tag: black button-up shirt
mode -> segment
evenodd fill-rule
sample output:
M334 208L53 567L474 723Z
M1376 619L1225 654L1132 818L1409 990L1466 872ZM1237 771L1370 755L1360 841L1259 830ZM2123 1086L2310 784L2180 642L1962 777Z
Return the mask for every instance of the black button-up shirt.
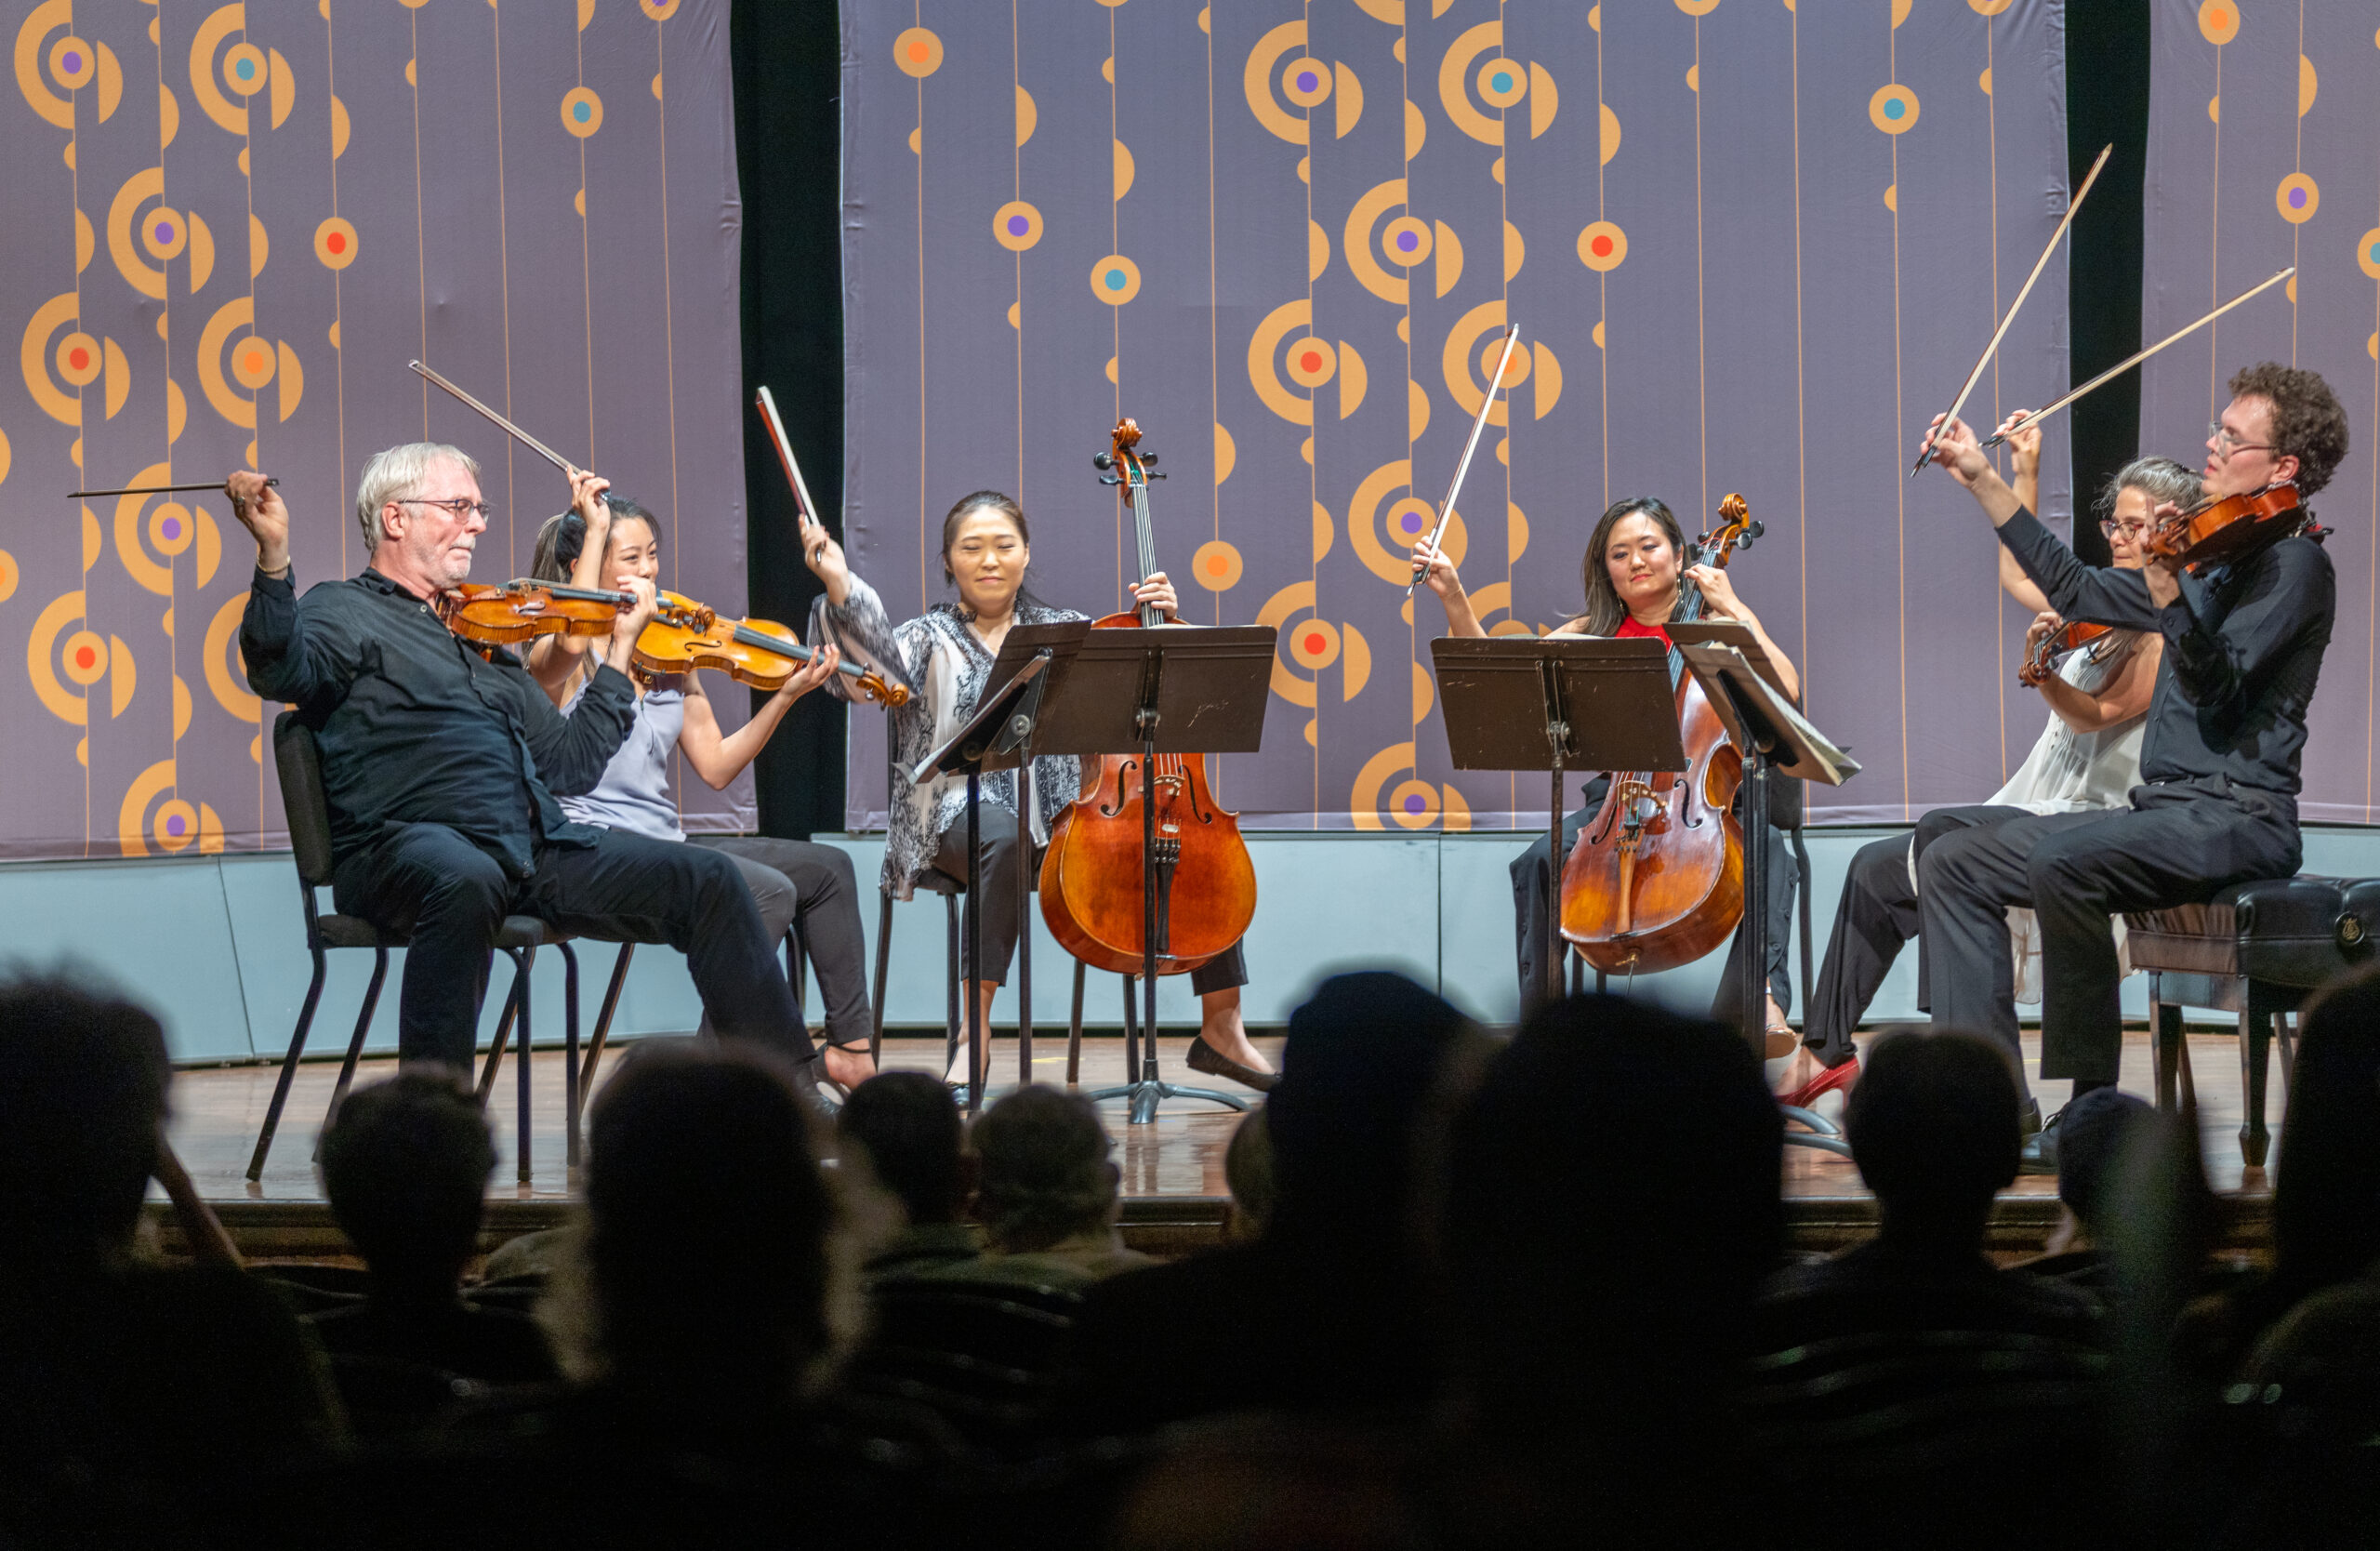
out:
M527 877L538 844L591 845L600 831L567 820L554 797L590 791L630 729L634 692L623 674L600 666L570 717L562 716L510 652L496 650L490 660L454 634L425 602L370 568L353 579L321 583L298 599L293 578L256 575L239 637L250 687L266 699L293 703L318 736L335 857L342 858L377 842L393 827L420 822L448 825L495 857L513 877Z
M2086 565L2029 512L2021 510L1997 530L2003 543L2064 618L2161 632L2165 643L2144 735L2141 773L2148 784L2182 784L2220 795L2235 787L2262 790L2295 803L2307 732L2307 715L2335 616L2334 564L2319 544L2303 537L2287 538L2236 564L2180 577L2177 601L2159 609L2140 572Z

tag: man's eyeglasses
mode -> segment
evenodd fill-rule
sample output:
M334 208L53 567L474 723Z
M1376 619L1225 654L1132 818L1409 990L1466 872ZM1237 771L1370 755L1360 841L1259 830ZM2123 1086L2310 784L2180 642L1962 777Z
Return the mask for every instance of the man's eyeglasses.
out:
M443 509L458 518L466 518L475 511L483 522L492 521L493 508L485 502L475 502L464 497L437 500L423 498L397 498L396 504L419 504Z
M2213 443L2217 456L2227 459L2237 453L2249 450L2273 450L2273 444L2247 443L2240 440L2227 428L2216 422L2210 422L2207 434Z

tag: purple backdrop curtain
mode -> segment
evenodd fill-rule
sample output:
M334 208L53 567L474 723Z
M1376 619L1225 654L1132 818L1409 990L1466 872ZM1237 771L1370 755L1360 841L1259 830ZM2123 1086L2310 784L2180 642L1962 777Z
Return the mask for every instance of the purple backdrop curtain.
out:
M561 475L404 369L419 357L662 514L665 584L740 615L745 595L737 350L737 207L724 0L581 0L574 7L347 0L99 6L8 0L17 92L6 109L0 311L21 338L20 369L0 392L0 630L20 652L0 674L0 857L137 855L285 844L281 802L260 744L271 712L247 694L234 640L254 552L218 495L72 503L69 489L215 478L244 465L280 476L301 586L354 572L365 563L351 497L362 461L381 445L427 437L471 451L496 514L479 546L478 579L525 575L537 523L565 503ZM681 782L690 828L742 828L753 813L748 790L719 794ZM740 722L743 695L715 702Z
M2380 156L2371 106L2380 95L2380 43L2369 7L2227 0L2161 0L2153 16L2153 75L2146 220L2143 330L2147 341L2161 338L2282 269L2295 265L2298 274L2161 355L2142 368L2142 448L2199 465L2209 423L2229 400L2226 382L2239 367L2271 359L2320 372L2348 411L2352 450L2330 486L2309 503L2332 533L2326 543L2338 580L2337 621L2312 709L2300 814L2310 821L2373 822L2374 534L2380 514Z
M1427 664L1439 610L1404 605L1402 559L1455 461L1508 317L1527 340L1466 490L1452 546L1491 630L1545 629L1578 607L1580 550L1610 498L1657 494L1695 531L1737 490L1768 531L1735 565L1736 584L1805 669L1810 711L1868 766L1840 792L1813 794L1817 817L1884 821L1988 794L2030 748L2044 714L2012 681L2023 620L1995 589L1993 546L1966 497L1937 473L1902 481L1922 426L1953 391L2064 210L2063 36L2054 4L1792 6L1748 0L1509 7L1490 0L1020 5L924 0L844 10L849 541L897 615L946 596L933 552L944 510L985 484L1017 494L1035 521L1037 590L1094 614L1116 607L1132 561L1128 523L1088 463L1120 413L1136 417L1171 479L1155 489L1159 553L1197 620L1282 626L1264 752L1219 761L1219 795L1260 825L1368 829L1529 825L1539 784L1450 768ZM1979 419L2053 396L2067 379L2063 255L2050 267L1968 408ZM882 822L882 725L860 715L852 740L850 821ZM2063 426L2051 430L2044 506L2068 510Z

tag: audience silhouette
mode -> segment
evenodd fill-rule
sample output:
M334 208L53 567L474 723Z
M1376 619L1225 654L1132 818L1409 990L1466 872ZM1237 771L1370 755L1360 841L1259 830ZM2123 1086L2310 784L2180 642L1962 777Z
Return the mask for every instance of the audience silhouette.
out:
M950 1092L942 1081L920 1072L886 1072L857 1085L840 1111L838 1128L846 1163L860 1163L898 1205L902 1219L889 1240L876 1247L865 1264L868 1281L910 1275L972 1259L980 1252L979 1235L962 1219L969 1186L962 1156L963 1124Z

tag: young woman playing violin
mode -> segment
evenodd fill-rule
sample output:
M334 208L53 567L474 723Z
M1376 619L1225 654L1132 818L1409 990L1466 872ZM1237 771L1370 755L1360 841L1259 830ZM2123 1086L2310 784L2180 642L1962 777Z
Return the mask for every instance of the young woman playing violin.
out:
M2066 624L2004 549L1999 554L2003 590L2036 615L2025 638L2028 665L2046 656L2056 666L2044 678L2021 680L2041 692L2052 714L2027 759L1984 807L2042 814L2118 809L2139 779L2142 736L2164 644L2162 635L2137 630L2110 630L2075 646L2062 645ZM1965 824L1978 809L1951 807L1927 814L1912 836L1889 835L1862 848L1851 862L1802 1033L1802 1048L1779 1089L1786 1103L1805 1107L1828 1092L1847 1091L1859 1072L1853 1035L1903 945L1919 933L1916 856L1940 835ZM2167 458L2142 457L2112 475L2095 504L2117 568L2136 571L2145 563L2151 511L2161 503L2195 501L2201 489L2199 476ZM2040 935L2034 912L2017 908L2007 912L2017 1001L2041 1001ZM2010 436L2014 491L2027 510L2036 505L2041 431L2034 427ZM2003 433L2028 412L2020 411L2002 425ZM2038 1109L2027 1099L2029 1120L2038 1125Z
M1633 497L1615 503L1602 515L1580 563L1586 610L1551 633L1669 640L1665 626L1679 616L1688 580L1700 590L1708 617L1743 624L1777 668L1789 695L1799 700L1799 672L1718 568L1684 564L1686 542L1672 510L1658 499ZM1792 991L1785 962L1798 869L1783 832L1772 824L1767 858L1767 1042L1771 1058L1790 1054L1794 1037L1784 1018ZM1517 959L1524 1014L1541 997L1547 867L1559 867L1541 834L1511 866L1518 935ZM1443 604L1451 634L1475 637L1485 634L1451 561L1424 536L1410 558ZM1587 784L1584 805L1565 818L1563 836L1566 856L1579 833L1602 807L1609 778L1599 775ZM1736 987L1744 972L1739 931L1724 971L1715 1015L1733 1017Z
M959 597L894 628L871 588L850 569L840 548L820 524L804 518L800 538L811 568L826 585L826 595L813 609L812 638L835 643L848 656L898 672L916 691L906 705L891 710L892 780L883 884L903 899L930 870L966 879L965 781L951 776L916 786L906 773L973 714L994 659L1012 627L1082 619L1087 616L1040 603L1025 589L1031 540L1026 516L1012 497L988 489L965 496L947 512L940 539L943 570ZM1047 840L1047 825L1077 797L1082 782L1081 763L1071 757L1037 758L1020 802L1016 771L982 778L977 873L985 965L965 970L985 1026L1020 930L1017 868L1033 863L1032 847L1020 842L1021 825L1038 844ZM1192 972L1192 985L1202 1000L1202 1027L1189 1055L1193 1068L1265 1089L1276 1080L1268 1064L1248 1041L1240 1015L1240 988L1247 981L1243 954L1237 945ZM1152 604L1170 618L1176 612L1176 592L1160 571L1130 589L1132 604ZM831 693L849 697L840 676L828 684Z
M671 757L679 753L710 788L723 789L752 762L797 700L834 675L839 656L830 646L800 669L734 734L723 733L697 674L631 675L638 691L634 723L592 791L560 801L571 819L668 841L686 842L669 784ZM826 1002L826 1041L821 1049L822 1074L847 1088L873 1074L864 945L854 877L848 855L833 847L760 836L707 836L693 842L726 853L751 891L767 942L778 945L796 927ZM547 520L538 533L532 571L537 579L591 589L625 586L631 577L651 583L659 574L660 542L654 514L629 499L606 497L608 481L584 472L573 478L573 510ZM589 666L586 637L544 635L525 654L529 671L558 707L568 712L584 692Z

